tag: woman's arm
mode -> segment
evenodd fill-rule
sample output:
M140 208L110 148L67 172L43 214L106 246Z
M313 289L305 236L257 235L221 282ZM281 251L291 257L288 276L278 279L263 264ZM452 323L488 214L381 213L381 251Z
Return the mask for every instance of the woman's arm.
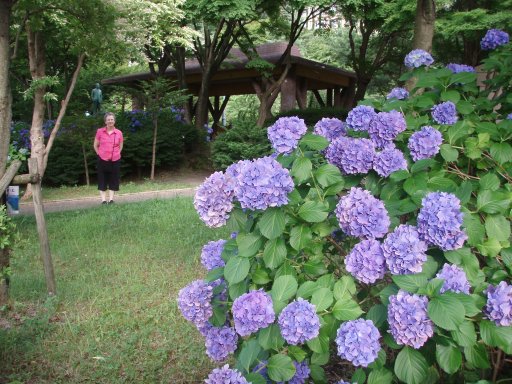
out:
M96 153L98 156L99 152L98 154L99 148L99 141L96 137L94 140L94 142L93 146Z

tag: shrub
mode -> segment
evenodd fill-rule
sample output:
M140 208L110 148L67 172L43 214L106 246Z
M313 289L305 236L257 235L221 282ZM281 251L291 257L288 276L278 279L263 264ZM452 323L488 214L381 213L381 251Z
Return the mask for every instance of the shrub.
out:
M418 77L409 99L365 101L378 112L373 118L381 122L396 118L396 110L403 111L408 126L405 131L383 124L363 126L345 133L351 140L378 139L376 145L401 151L407 161L407 169L401 169L402 162L385 178L372 169L349 173L326 161L323 154L346 149L316 134L305 134L291 153L256 160L240 162L206 180L195 199L202 220L213 227L226 222L234 234L223 244L222 263L208 272L199 292L179 298L190 305L186 308L208 308L208 314L193 321L199 329L234 326L238 335L235 370L251 383L280 382L305 382L308 376L314 383L327 383L324 367L340 358L353 366L335 374L359 383L474 382L487 379L494 381L510 377L502 366L512 352L512 257L510 215L512 200L512 148L508 142L512 128L509 100L511 45L499 47L483 65L505 82L491 82L490 91L503 90L496 98L487 98L489 91L478 89L475 73L454 73L444 68L420 66L401 78ZM413 160L408 144L411 135L428 125L442 133L440 151L427 151L429 157ZM317 318L310 313L284 310L300 298L313 305L321 323L319 333L297 325ZM433 107L449 101L455 105L457 118L441 119L432 116ZM350 165L351 157L346 157L343 167ZM255 201L259 205L247 205L245 201Z
M327 107L323 107L321 108L317 108L295 109L284 112L277 114L274 118L270 119L265 123L268 125L272 125L278 118L284 117L297 116L305 121L306 125L311 126L315 125L315 123L325 117L334 118L345 120L347 116L347 111L339 108Z

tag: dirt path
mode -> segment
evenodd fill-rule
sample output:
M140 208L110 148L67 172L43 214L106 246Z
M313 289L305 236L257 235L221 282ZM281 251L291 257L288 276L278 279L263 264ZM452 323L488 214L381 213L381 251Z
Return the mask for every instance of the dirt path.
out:
M133 193L120 193L116 195L116 204L122 204L157 199L168 199L180 196L193 196L197 187L212 173L207 171L198 172L176 173L162 173L157 176L157 181L171 181L192 186L187 188L152 191ZM55 212L96 207L100 205L99 195L94 197L86 197L78 199L72 199L50 200L44 201L44 208L45 212ZM25 215L30 215L34 213L33 203L31 201L27 202L21 202L19 207L20 214Z

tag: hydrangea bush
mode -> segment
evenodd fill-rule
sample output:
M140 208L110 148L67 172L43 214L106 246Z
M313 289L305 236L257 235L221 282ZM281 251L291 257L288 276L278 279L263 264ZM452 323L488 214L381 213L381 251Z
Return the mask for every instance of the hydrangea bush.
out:
M368 100L350 112L345 124L325 120L305 132L296 118L279 121L269 130L276 155L235 164L224 173L215 173L197 190L195 204L201 219L210 227L226 225L236 236L206 245L201 256L207 278L188 285L179 293L178 304L186 319L194 323L206 338L206 352L215 362L234 356L228 365L214 369L206 383L335 383L426 383L491 382L510 375L503 366L512 353L512 256L510 219L512 198L512 122L507 116L512 112L512 99L510 95L512 51L501 33L492 32L484 46L495 49L484 63L484 70L496 73L485 87L477 85L475 72L449 69L437 63L425 52L412 52L405 62L413 69L400 80L413 76L418 79L408 98L392 97L381 100Z

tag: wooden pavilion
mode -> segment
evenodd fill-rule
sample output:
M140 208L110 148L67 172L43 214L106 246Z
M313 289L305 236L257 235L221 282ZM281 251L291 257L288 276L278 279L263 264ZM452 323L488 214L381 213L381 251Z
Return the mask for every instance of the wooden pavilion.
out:
M308 91L313 93L320 105L326 106L350 108L353 100L356 77L355 73L339 69L339 68L303 58L298 48L293 45L290 59L291 67L284 82L281 87L281 111L286 111L298 107L302 109L307 106L307 97ZM213 77L209 90L209 94L213 101L209 106L214 122L218 123L231 95L256 94L254 80L261 76L257 71L246 67L249 60L239 49L233 48L219 70ZM202 77L201 67L197 60L190 60L185 63L185 75L189 93L196 96L200 88ZM103 80L101 84L110 85L122 85L134 88L140 88L140 82L150 80L152 75L148 72L115 77ZM257 50L262 59L274 64L279 61L286 46L285 41L258 46ZM170 79L177 80L176 69L169 68L164 75ZM277 80L284 68L284 64L279 68L275 68L274 75ZM140 109L142 104L134 98L133 109ZM318 91L325 91L324 96Z

